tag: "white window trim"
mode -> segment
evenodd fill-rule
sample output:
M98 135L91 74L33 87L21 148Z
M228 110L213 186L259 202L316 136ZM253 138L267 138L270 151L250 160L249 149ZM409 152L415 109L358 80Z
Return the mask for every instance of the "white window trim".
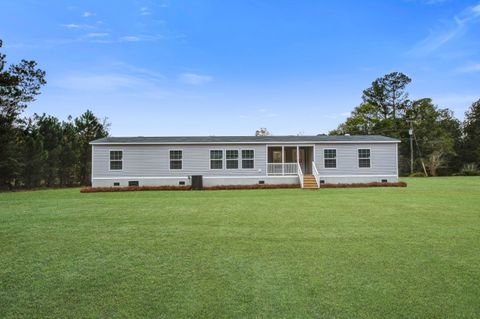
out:
M371 169L372 167L372 152L371 148L357 148L357 163L358 169ZM369 167L360 167L360 159L366 159L368 158L360 158L359 154L359 150L369 150L370 155L369 159L370 163Z
M242 149L239 154L239 157L241 169L246 170L254 170L256 166L255 163L256 150L252 148L248 148L246 149ZM252 160L253 162L253 167L251 168L243 168L243 163L244 157L243 159L242 151L253 151L253 158L247 158L244 160ZM267 162L268 160L268 153L267 155Z
M225 159L226 155L225 153L225 149L209 149L208 153L209 157L208 166L210 171L218 171L225 170L226 164ZM212 168L211 165L212 158L211 157L211 151L222 151L222 168ZM215 160L221 160L219 159L212 159Z
M184 150L182 149L168 149L168 159L169 157L168 165L169 171L182 171L184 168L183 164ZM181 151L182 153L182 159L180 160L182 164L181 165L182 168L180 169L172 169L171 166L171 162L172 160L170 158L170 151ZM179 159L175 160L173 161L179 161L177 160Z
M125 170L124 169L124 153L125 155L124 149L108 149L108 154L109 160L108 165L109 171L113 172L117 172ZM122 169L111 169L111 162L112 160L110 158L111 154L110 156L111 151L121 151L122 153L122 161L121 159L122 165Z
M228 170L237 170L241 168L240 166L241 154L241 150L231 148L233 149L225 149L225 169ZM237 161L237 168L228 168L227 165L227 161L230 160L234 160L236 159L229 159L228 160L226 151L237 151L237 156L238 154L236 161Z
M338 150L335 148L323 148L322 151L322 163L323 169L330 170L336 170L338 167ZM335 167L325 167L325 160L327 159L325 156L325 150L335 150L335 163L336 163ZM331 159L330 157L329 159Z

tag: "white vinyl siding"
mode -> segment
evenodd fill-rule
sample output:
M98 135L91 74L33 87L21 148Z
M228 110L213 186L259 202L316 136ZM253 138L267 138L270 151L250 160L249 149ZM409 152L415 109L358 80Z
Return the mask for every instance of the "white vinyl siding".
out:
M170 177L198 175L209 176L266 176L266 145L256 145L242 144L233 146L220 144L222 145L182 145L182 170L170 170L170 162L169 151L177 149L178 145L122 145L123 153L123 170L109 171L109 151L113 147L109 145L95 145L93 148L92 160L93 158L93 178L118 177L126 176L133 177ZM222 169L210 169L210 150L230 150L234 148L239 150L239 168L241 167L241 150L253 150L255 155L254 160L254 168L250 169L245 168L241 169L225 169L225 164Z
M92 149L92 178L111 178L144 177L152 179L159 176L164 179L174 177L187 177L193 175L199 175L215 177L230 176L234 177L251 176L266 176L267 162L267 146L263 144L239 144L233 145L225 144L185 145L177 145L122 145L121 147L113 145L95 145ZM339 176L397 175L397 145L393 143L352 143L346 144L334 143L315 144L315 162L321 176ZM210 150L223 150L223 161L226 161L225 150L238 150L238 161L239 169L225 169L225 162L222 169L210 169ZM324 169L324 149L336 149L337 169ZM182 149L182 170L170 169L170 150L178 150ZM366 149L370 149L370 169L358 168L358 149ZM122 170L110 170L110 151L122 151Z
M397 145L394 143L374 143L350 144L331 143L327 144L315 144L315 162L320 175L325 177L330 176L373 176L371 175L397 176ZM336 149L337 166L336 169L326 169L323 164L324 160L324 149ZM359 168L358 161L358 149L370 149L370 169Z

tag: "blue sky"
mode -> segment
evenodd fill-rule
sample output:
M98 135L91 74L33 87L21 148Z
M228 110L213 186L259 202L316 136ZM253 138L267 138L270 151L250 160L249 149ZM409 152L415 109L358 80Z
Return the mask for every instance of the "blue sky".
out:
M3 51L12 63L24 58L37 60L47 72L47 84L38 100L30 106L26 114L46 112L65 120L68 115L76 116L89 107L100 117L109 117L112 135L253 135L256 128L266 127L274 134L312 134L325 133L337 126L361 100L361 93L376 78L392 71L402 71L414 79L408 89L412 98L431 97L438 106L451 108L459 119L473 101L480 98L480 1L432 0L364 1L291 1L284 0L202 1L20 1L0 0L2 11L0 22L0 38L4 40Z

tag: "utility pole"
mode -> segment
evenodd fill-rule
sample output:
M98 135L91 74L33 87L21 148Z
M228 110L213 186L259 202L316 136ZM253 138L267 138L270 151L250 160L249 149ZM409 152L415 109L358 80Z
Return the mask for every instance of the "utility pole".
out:
M414 162L413 155L413 120L407 120L410 124L409 134L410 138L410 174L413 174L414 166L413 160Z

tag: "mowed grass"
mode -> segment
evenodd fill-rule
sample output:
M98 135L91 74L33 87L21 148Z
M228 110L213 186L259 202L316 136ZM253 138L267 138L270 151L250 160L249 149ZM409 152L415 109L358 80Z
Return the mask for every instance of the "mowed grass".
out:
M0 318L146 317L161 318L310 318L480 318L480 177L456 178L407 179L408 188L327 189L311 191L297 189L263 190L105 193L82 194L76 189L10 193L0 193Z

